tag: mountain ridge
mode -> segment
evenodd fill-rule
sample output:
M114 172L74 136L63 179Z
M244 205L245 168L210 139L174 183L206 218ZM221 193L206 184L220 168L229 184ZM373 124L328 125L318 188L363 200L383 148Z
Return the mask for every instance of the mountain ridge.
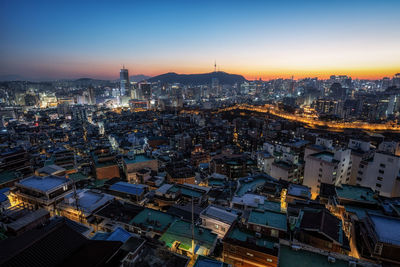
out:
M230 84L241 83L247 80L242 75L230 74L225 72L219 71L218 72L214 72L198 74L179 74L174 72L170 72L159 75L148 79L149 82L156 82L160 81L162 83L179 83L189 85L210 84L213 78L217 78L220 85L221 84Z

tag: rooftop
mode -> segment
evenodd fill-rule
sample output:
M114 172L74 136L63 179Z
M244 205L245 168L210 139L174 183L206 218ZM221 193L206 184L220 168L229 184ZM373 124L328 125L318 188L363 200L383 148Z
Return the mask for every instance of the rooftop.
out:
M200 255L197 259L193 267L226 267L229 265L225 263L217 260Z
M231 224L237 219L237 215L225 210L225 209L217 207L210 205L202 212L202 214L208 217L212 218Z
M168 226L176 220L177 219L173 216L167 213L147 208L144 209L144 210L139 213L131 220L130 224L132 224L142 226L147 228L150 227L159 232L163 232Z
M117 241L126 242L132 235L132 234L120 227L117 227L114 231L109 233L105 232L96 232L96 234L90 239L94 240L98 240Z
M326 151L322 151L324 152L320 152L312 154L310 156L321 160L327 162L331 163L338 162L338 161L334 159L334 154L330 152Z
M396 218L390 217L374 214L369 214L369 217L375 228L375 231L380 241L384 243L388 243L400 246L400 219Z
M248 222L254 224L271 227L277 229L284 230L282 231L287 231L287 221L286 214L278 213L279 212L253 210L252 212L251 210L249 217Z
M295 250L285 245L280 245L279 266L282 267L289 267L293 266L302 267L333 267L331 266L338 267L348 267L349 263L343 260L335 259L334 263L328 261L328 256L306 250L301 249Z
M179 191L181 192L181 194L186 196L191 197L197 198L202 196L203 194L203 193L191 188L175 185L168 190L168 193L175 193Z
M128 203L114 200L99 210L94 213L97 215L103 217L108 218L114 221L118 221L127 224L131 222L135 217L137 215L142 211L145 209L141 206L135 205Z
M269 180L267 176L259 175L261 176L252 177L248 177L240 180L240 185L236 193L236 195L241 196L245 195L246 193L255 191L256 188L260 186L262 186Z
M253 239L255 238L254 234L240 229L237 227L235 227L228 233L227 238L228 238L236 240L250 244L249 239ZM274 247L274 242L271 241L264 238L258 238L256 239L255 240L255 244L260 247L268 248L269 249L273 249Z
M18 178L17 174L15 172L11 171L4 171L0 173L0 184L2 184L10 182Z
M165 242L167 247L172 247L173 243L176 241L180 242L179 248L188 251L192 248L192 224L186 221L178 220L171 225L165 233L161 236L160 240ZM200 255L209 254L203 251L204 249L211 250L213 247L217 239L217 235L213 233L208 229L196 226L194 228L195 249L195 253Z
M76 173L72 173L68 174L68 178L72 179L73 180L75 181L73 182L77 182L79 181L88 179L88 177L82 173L80 172L74 172Z
M133 195L141 195L145 190L145 189L147 186L139 184L132 184L125 182L118 182L114 184L108 188L113 191L116 191L126 193Z
M131 164L143 162L147 161L156 160L154 159L149 157L143 154L139 154L141 155L135 155L135 156L131 158L125 157L123 158L125 163L127 164Z
M294 184L290 184L288 188L288 195L290 195L307 198L311 198L311 193L310 188L309 188L306 186Z
M343 199L356 201L361 202L368 202L373 204L377 204L379 202L374 198L375 192L370 188L358 186L347 185L343 185L340 187L336 187L336 192L339 199Z
M54 176L50 175L52 176L47 176L43 177L39 176L31 176L22 180L20 180L18 184L22 185L22 186L34 189L40 191L44 192L48 192L53 190L61 186L70 182L71 181L64 177Z
M85 213L86 212L92 212L105 204L113 199L114 197L103 193L91 190L85 189L78 189L75 196L75 193L71 193L64 197L64 201L63 204L75 207L78 205L80 209L83 209Z

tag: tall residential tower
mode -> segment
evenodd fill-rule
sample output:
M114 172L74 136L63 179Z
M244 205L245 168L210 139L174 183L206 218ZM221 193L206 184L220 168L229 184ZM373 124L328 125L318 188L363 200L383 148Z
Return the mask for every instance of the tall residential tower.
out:
M129 88L129 78L128 69L125 69L124 65L123 67L120 71L120 92L121 96L124 96Z

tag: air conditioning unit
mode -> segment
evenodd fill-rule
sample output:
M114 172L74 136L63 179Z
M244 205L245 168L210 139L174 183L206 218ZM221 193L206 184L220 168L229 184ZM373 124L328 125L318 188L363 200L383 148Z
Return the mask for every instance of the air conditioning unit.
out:
M255 234L256 239L257 238L261 238L261 233L257 232Z
M293 245L291 246L292 250L297 251L298 251L302 248L298 245Z
M357 262L352 260L350 260L349 263L349 267L357 267Z
M336 259L334 257L330 256L328 256L328 262L333 263L337 262L336 261Z

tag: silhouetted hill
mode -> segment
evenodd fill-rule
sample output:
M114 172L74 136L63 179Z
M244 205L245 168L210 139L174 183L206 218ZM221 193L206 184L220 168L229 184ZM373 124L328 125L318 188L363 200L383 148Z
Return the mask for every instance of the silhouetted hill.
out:
M159 81L163 83L173 83L190 84L194 85L205 84L210 84L213 77L214 78L218 78L220 84L230 84L241 83L247 80L243 76L239 75L222 72L216 72L200 74L179 74L170 72L172 73L167 73L156 76L147 80L150 82L155 82Z
M140 75L134 75L130 76L129 80L132 82L140 82L146 80L147 80L152 77L141 74L138 74Z

